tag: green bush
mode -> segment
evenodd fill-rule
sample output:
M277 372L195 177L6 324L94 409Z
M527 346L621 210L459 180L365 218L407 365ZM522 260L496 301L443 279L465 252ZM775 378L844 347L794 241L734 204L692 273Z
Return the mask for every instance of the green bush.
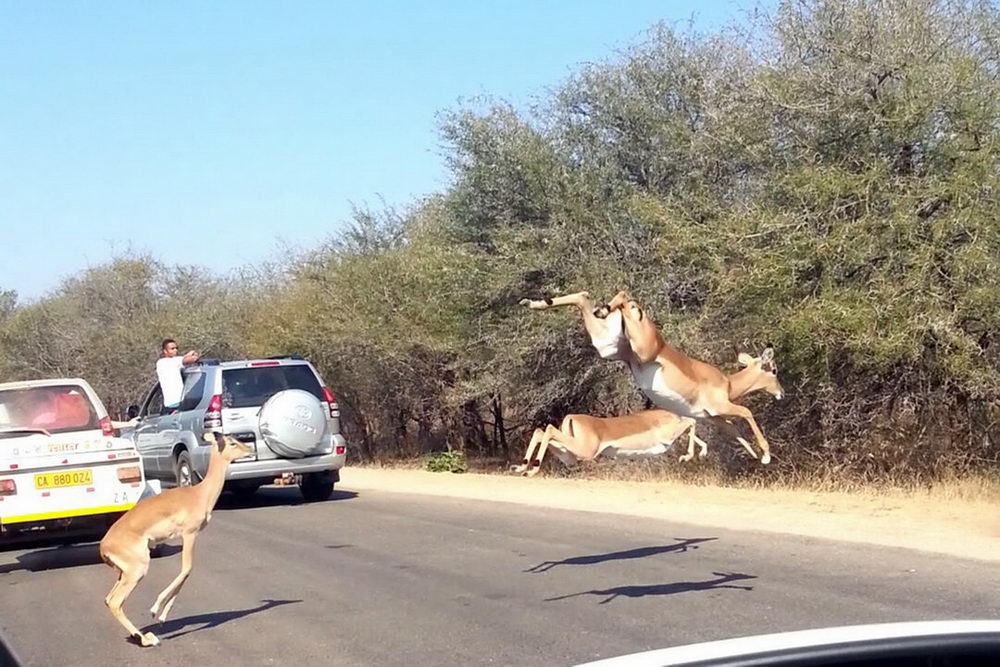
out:
M434 472L444 472L461 473L466 472L468 468L464 453L460 451L449 450L432 455L427 458L424 463L424 468L429 471Z

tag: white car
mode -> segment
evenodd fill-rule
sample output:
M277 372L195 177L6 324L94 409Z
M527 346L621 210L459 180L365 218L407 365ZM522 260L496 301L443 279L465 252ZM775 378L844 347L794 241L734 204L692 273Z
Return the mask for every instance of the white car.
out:
M983 667L1000 665L1000 620L949 620L879 623L782 632L698 643L630 654L579 664L575 667L934 667Z
M110 525L142 497L158 491L158 487L147 485L141 460L132 442L116 436L116 429L98 396L86 381L75 378L38 380L0 384L0 543L17 538L52 533L102 535Z

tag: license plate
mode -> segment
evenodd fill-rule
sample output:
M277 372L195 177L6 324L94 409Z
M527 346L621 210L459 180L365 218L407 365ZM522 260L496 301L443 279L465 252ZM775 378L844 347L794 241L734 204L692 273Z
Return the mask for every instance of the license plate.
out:
M92 483L92 471L89 469L48 473L35 475L35 488L40 490L54 488L87 485Z

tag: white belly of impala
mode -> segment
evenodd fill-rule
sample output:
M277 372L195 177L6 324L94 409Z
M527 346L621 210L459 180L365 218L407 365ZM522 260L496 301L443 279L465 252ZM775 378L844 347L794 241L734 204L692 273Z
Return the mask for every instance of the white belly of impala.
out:
M640 458L656 456L664 453L667 449L664 444L660 443L644 449L622 449L612 446L601 451L602 455L614 458L620 457L627 458Z
M687 400L668 386L664 379L662 367L656 361L644 364L632 364L631 368L634 380L637 386L656 407L666 410L680 416L694 418L703 418L709 416L705 410L689 404Z
M627 358L630 352L628 339L624 332L623 327L621 312L617 310L608 315L605 321L606 327L604 335L597 337L592 337L592 343L601 358L614 360Z

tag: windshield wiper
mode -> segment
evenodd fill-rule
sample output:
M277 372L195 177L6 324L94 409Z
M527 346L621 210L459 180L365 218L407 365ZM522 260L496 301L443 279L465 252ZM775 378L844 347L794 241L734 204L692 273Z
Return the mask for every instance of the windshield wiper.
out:
M45 429L39 428L8 428L4 429L0 429L0 435L19 433L40 433L45 435L51 437L51 433Z

